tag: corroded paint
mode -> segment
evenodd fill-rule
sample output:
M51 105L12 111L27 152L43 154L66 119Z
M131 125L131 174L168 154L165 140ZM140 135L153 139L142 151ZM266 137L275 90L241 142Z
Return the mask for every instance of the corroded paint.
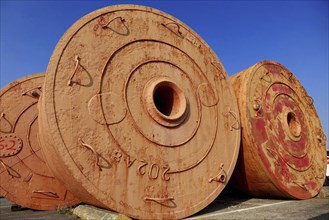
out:
M58 44L49 63L40 108L40 130L43 134L41 140L47 148L45 156L55 175L63 181L70 190L81 197L84 202L114 210L136 218L147 219L170 219L183 218L199 211L215 199L225 187L233 171L237 159L240 140L240 122L235 95L227 79L227 75L219 60L204 41L188 27L176 19L160 11L146 7L129 5L104 8L91 13L77 21L64 35Z
M48 168L41 151L41 146L38 140L38 123L37 119L38 115L37 103L42 92L42 86L44 78L44 74L34 74L18 80L1 89L0 94L0 157L0 194L4 196L12 202L21 206L38 210L54 210L60 207L64 207L74 205L79 202L64 186L59 180L54 177L52 173Z
M311 100L302 86L289 70L280 64L272 61L263 61L233 76L231 80L237 96L241 118L242 132L242 144L240 150L241 155L231 181L241 190L255 196L268 197L266 196L305 199L315 197L322 187L324 181L326 166L325 160L326 156L326 146L322 140L324 136L320 122Z

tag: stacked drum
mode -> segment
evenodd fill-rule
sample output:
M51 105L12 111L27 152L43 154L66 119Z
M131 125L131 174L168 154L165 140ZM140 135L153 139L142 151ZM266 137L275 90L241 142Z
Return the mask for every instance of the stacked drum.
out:
M300 83L289 70L280 64L272 61L263 61L231 77L231 81L237 95L242 125L242 139L239 157L232 180L233 184L239 189L253 196L266 197L274 197L304 199L311 198L317 195L321 189L325 180L326 164L326 154L325 137L312 100Z
M41 149L43 144L39 144L38 138L40 135L38 128L38 102L43 90L42 87L44 80L44 73L40 73L25 77L10 84L0 91L0 110L1 114L0 123L0 161L1 165L0 170L0 194L4 196L11 201L25 207L41 210L50 210L71 205L79 204L79 200L74 197L66 188L63 183L56 179L48 167Z
M220 61L206 43L186 25L169 15L152 8L132 5L118 5L104 8L93 12L78 20L63 36L54 50L45 75L33 75L17 81L0 90L1 131L0 142L1 176L0 193L13 202L29 208L47 210L66 205L76 205L79 201L119 212L138 219L174 219L187 217L203 209L221 193L230 179L237 188L254 196L295 198L304 199L314 197L320 190L325 178L325 137L311 99L294 76L282 65L269 61L261 62L229 79Z

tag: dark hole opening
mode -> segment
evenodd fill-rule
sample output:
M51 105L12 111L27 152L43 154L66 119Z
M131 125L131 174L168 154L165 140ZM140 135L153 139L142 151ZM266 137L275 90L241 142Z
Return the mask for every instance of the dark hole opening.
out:
M287 116L287 121L290 131L293 135L297 137L300 136L301 131L301 127L299 121L297 119L295 114L291 112L289 112Z
M174 98L175 92L172 87L171 87L168 85L159 85L161 86L157 87L155 91L154 90L153 99L154 103L158 111L167 116L170 116L172 113L174 105Z

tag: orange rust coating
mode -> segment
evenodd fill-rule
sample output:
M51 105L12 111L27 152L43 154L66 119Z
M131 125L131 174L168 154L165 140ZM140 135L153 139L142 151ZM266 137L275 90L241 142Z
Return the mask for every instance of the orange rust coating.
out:
M318 194L325 180L326 164L326 149L325 136L311 98L293 74L286 68L280 64L272 61L263 61L231 77L231 81L238 99L242 129L242 142L238 162L231 180L237 188L253 196L266 197L278 197L302 199L312 198Z
M171 16L152 8L130 5L123 5L104 8L93 12L78 20L63 36L59 42L50 60L47 71L40 109L40 127L48 149L45 154L51 168L57 177L63 180L68 188L85 202L111 209L139 219L172 219L183 218L193 214L205 207L217 197L226 185L233 171L236 162L240 140L240 123L235 95L220 61L205 42L200 37L184 24Z
M61 182L55 179L44 160L38 140L38 112L37 105L39 97L42 92L42 86L44 79L44 74L33 74L18 80L1 89L0 94L0 185L0 194L16 204L29 208L39 210L54 210L58 208L74 205L79 202L64 186Z

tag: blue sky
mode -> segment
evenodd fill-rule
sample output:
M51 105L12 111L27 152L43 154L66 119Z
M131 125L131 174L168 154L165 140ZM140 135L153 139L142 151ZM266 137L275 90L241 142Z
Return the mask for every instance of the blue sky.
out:
M323 127L328 138L328 86L329 82L328 53L329 49L328 44L329 38L328 15L329 1L313 0L283 1L253 1L249 0L241 1L196 1L173 1L169 0L157 1L131 1L75 0L38 1L24 0L1 0L1 28L0 37L1 45L0 64L1 68L0 79L1 88L13 81L29 74L46 71L49 59L57 43L66 30L78 19L95 10L109 5L129 3L149 6L163 11L181 20L195 31L210 45L221 61L230 76L262 60L275 60L286 66L299 80L313 99Z

